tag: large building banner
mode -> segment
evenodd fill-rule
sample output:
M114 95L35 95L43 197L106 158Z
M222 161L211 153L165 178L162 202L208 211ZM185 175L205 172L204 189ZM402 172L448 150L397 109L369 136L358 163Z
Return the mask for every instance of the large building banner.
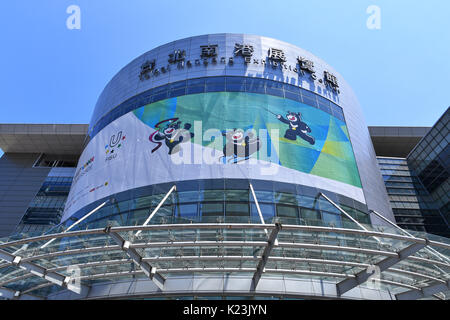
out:
M239 92L214 92L182 96L161 101L147 105L125 115L111 123L92 139L81 156L64 214L63 221L86 205L116 193L154 184L200 179L256 179L308 185L344 195L365 203L357 167L346 124L328 113L296 101L268 95Z

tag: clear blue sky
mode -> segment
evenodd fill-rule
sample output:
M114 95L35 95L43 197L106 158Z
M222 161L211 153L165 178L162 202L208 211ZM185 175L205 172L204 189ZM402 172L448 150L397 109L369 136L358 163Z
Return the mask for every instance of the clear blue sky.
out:
M228 32L256 34L275 38L295 44L319 56L337 69L353 87L363 108L367 123L373 125L432 126L449 105L450 79L450 0L411 1L405 0L323 0L319 1L291 0L196 0L182 1L130 0L15 0L3 2L0 9L0 86L1 90L0 123L88 123L96 101L103 88L116 72L137 56L159 45L177 39L200 34ZM67 7L74 4L81 8L81 30L66 29ZM368 6L374 4L381 8L381 30L369 30L366 26Z

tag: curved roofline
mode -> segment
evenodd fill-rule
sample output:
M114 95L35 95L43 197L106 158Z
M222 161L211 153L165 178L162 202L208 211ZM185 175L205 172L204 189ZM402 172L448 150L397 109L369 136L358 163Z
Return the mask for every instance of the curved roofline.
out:
M286 44L294 46L298 48L307 52L331 67L336 72L342 77L342 75L335 69L324 60L315 54L308 50L295 44L282 40L275 38L256 34L238 33L229 33L226 32L222 33L216 33L195 35L187 37L179 38L159 45L148 50L137 56L115 73L113 77L108 81L104 88L106 88L108 84L112 81L117 74L118 74L129 65L144 55L151 51L156 50L164 46L180 41L192 38L208 36L223 35L234 35L249 36L253 36L286 43ZM101 92L97 100L97 101L101 94Z

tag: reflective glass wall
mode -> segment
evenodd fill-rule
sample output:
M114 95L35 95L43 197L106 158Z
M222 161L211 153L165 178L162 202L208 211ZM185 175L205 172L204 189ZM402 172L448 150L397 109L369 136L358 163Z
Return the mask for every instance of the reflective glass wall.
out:
M409 166L406 159L398 158L377 157L380 166L387 190L396 220L397 224L402 228L416 231L426 232L449 237L450 231L442 214L439 207L434 200L419 178Z
M176 183L177 189L171 193L152 219L149 224L230 223L262 223L258 212L256 202L249 188L249 181L232 179L226 180L221 180L207 180L187 181ZM279 222L283 224L309 225L356 228L356 224L343 214L336 207L319 195L322 191L311 187L263 181L251 181L265 223L269 224ZM73 230L86 228L93 229L111 226L140 225L144 223L170 190L172 185L166 184L146 187L121 193L106 201L104 206L77 225ZM366 206L349 198L324 192L329 197L352 217L361 223L369 225L370 221ZM99 201L85 208L67 221L66 226L71 225L105 202Z
M59 224L61 219L65 204L69 193L73 178L69 173L62 176L51 176L47 177L35 197L30 204L20 223L17 227L15 231L16 234L41 234ZM67 171L74 171L72 170L64 170Z
M416 172L422 183L427 190L431 195L436 204L445 217L448 226L450 222L450 183L449 179L450 173L450 109L447 109L445 113L416 147L408 157L408 163L412 169Z

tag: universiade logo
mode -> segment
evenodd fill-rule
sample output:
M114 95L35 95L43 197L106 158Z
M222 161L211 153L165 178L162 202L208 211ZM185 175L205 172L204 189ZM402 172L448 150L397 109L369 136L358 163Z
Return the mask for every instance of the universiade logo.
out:
M108 144L105 145L105 150L106 156L105 160L106 162L111 161L117 158L118 152L123 146L124 143L126 139L126 137L121 130L116 134L111 136Z

